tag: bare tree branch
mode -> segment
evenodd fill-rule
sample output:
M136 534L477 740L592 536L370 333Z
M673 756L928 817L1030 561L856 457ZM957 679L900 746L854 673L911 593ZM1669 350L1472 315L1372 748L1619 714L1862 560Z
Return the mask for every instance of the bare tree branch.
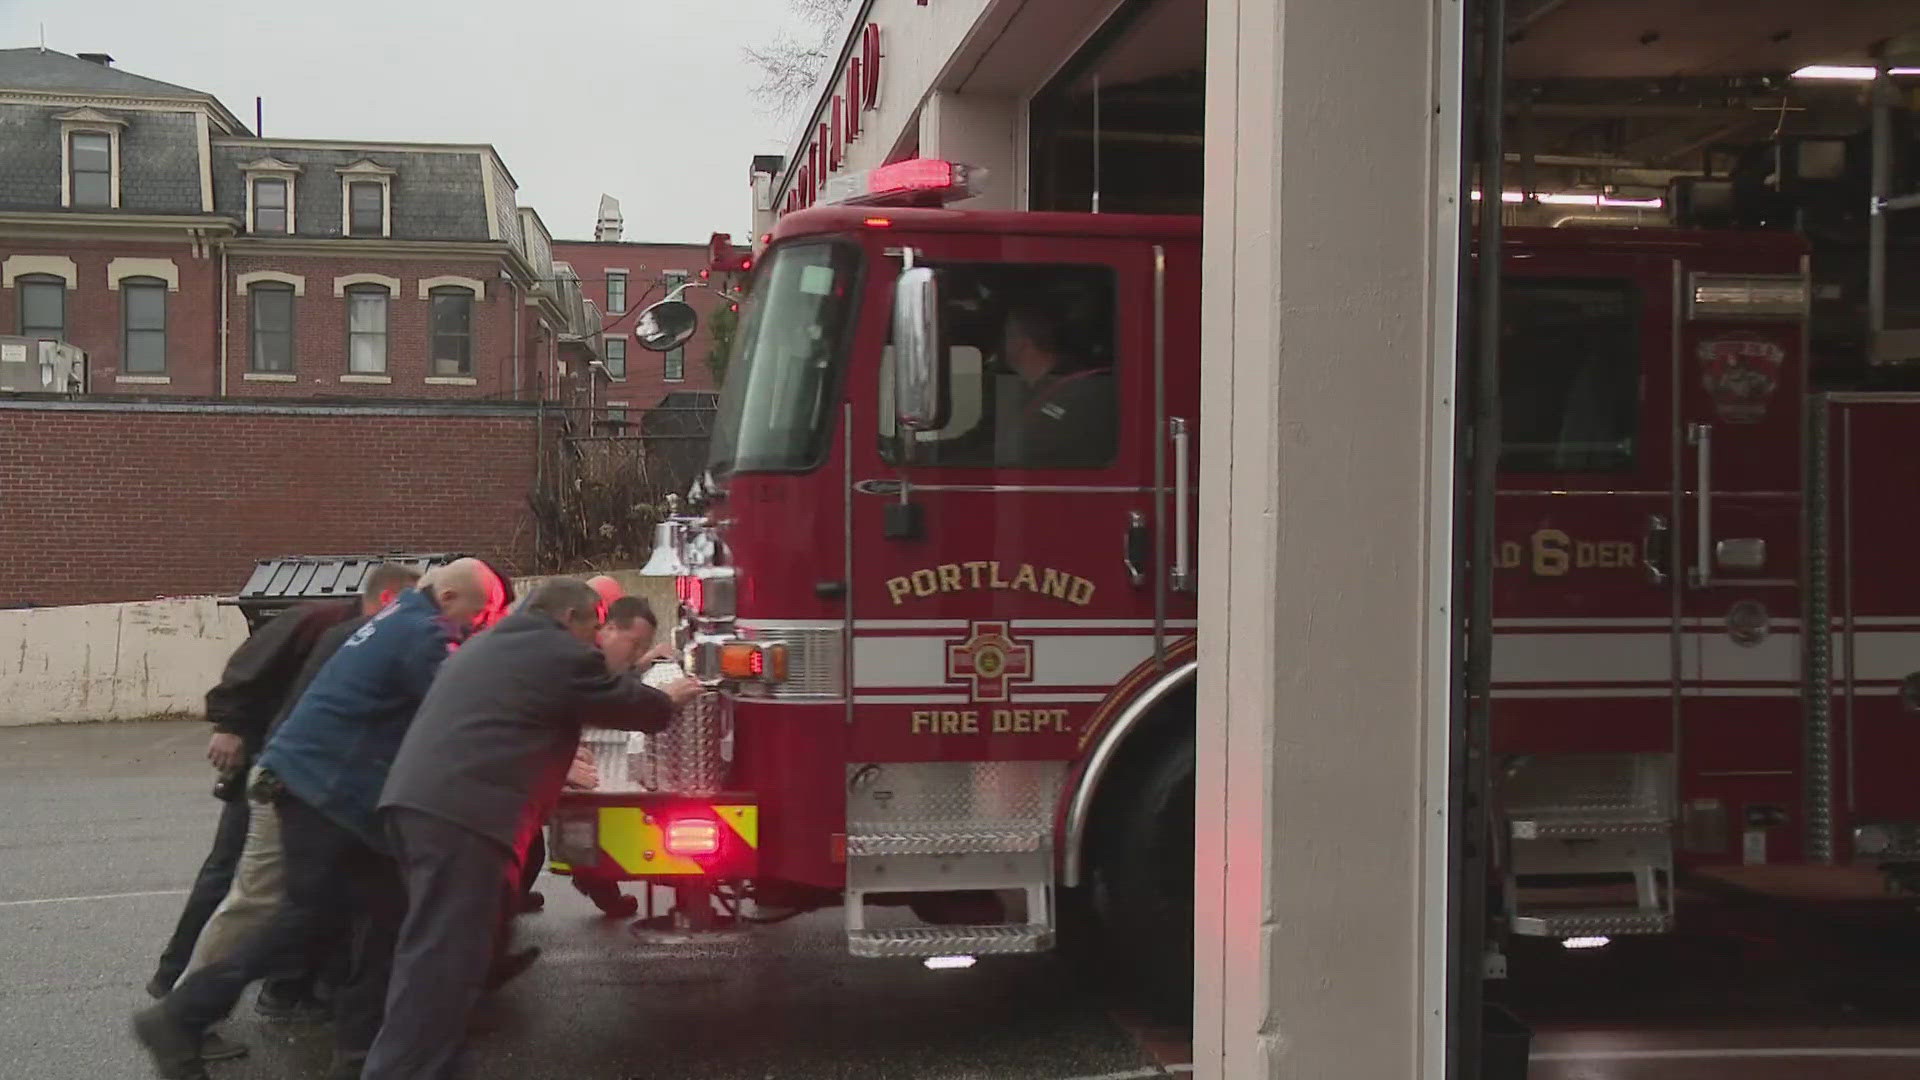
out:
M761 77L750 93L764 113L782 119L790 119L805 104L804 99L836 52L836 36L843 13L851 0L789 0L790 10L801 25L793 32L783 32L761 47L745 47L742 51L747 62L759 70Z

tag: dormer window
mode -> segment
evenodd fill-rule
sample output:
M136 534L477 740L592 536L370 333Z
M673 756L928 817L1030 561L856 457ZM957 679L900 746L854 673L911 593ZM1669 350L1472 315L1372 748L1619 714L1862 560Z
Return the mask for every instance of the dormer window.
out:
M248 231L254 235L275 236L291 235L297 231L295 198L297 193L297 178L302 170L301 166L269 156L242 165L242 170L246 178Z
M338 171L342 179L342 201L344 209L344 235L356 238L384 238L392 235L391 183L396 171L368 159L362 159Z
M112 209L120 206L120 137L126 121L92 108L84 108L57 115L56 119L61 124L62 184L63 205L72 209Z

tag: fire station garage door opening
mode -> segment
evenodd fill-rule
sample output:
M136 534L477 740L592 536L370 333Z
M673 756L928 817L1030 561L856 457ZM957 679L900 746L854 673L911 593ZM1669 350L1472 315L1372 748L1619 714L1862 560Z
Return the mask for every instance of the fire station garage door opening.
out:
M1502 215L1499 347L1502 435L1494 526L1490 747L1495 865L1489 876L1490 996L1534 1028L1532 1077L1613 1076L1659 1064L1659 1075L1894 1075L1920 1053L1915 1011L1920 925L1910 887L1920 880L1920 723L1901 683L1920 664L1920 583L1909 564L1909 498L1920 468L1920 8L1906 1L1509 0L1501 189L1477 191L1479 212Z

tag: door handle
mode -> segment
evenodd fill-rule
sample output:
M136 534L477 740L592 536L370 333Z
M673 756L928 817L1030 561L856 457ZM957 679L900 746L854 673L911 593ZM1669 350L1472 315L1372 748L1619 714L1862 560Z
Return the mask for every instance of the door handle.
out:
M1128 517L1128 523L1125 533L1123 548L1123 559L1132 585L1137 588L1146 585L1151 548L1145 515L1138 511L1130 511Z
M1704 423L1694 423L1688 425L1687 438L1696 451L1696 552L1693 565L1689 570L1689 584L1695 588L1704 588L1712 583L1712 487L1711 480L1712 458L1712 426Z
M1191 496L1189 474L1190 439L1187 420L1171 416L1168 420L1169 434L1173 451L1174 552L1169 577L1171 591L1182 592L1191 588L1189 503Z
M1671 528L1665 517L1658 514L1650 514L1647 518L1642 545L1642 565L1649 583L1655 586L1665 586L1670 579L1671 549Z

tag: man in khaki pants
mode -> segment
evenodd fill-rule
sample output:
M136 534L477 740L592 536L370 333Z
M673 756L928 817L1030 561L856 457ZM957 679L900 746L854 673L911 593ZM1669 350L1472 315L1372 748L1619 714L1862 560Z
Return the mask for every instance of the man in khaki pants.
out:
M271 804L253 803L243 848L230 889L202 930L182 978L226 956L272 914L285 897L278 815ZM362 584L359 614L328 629L316 643L268 731L269 738L297 702L316 673L355 631L400 593L417 585L420 573L401 564L382 564L369 571ZM271 1001L263 997L257 1006L264 1015L278 1019L326 1015L311 1000ZM250 790L255 776L248 776Z

